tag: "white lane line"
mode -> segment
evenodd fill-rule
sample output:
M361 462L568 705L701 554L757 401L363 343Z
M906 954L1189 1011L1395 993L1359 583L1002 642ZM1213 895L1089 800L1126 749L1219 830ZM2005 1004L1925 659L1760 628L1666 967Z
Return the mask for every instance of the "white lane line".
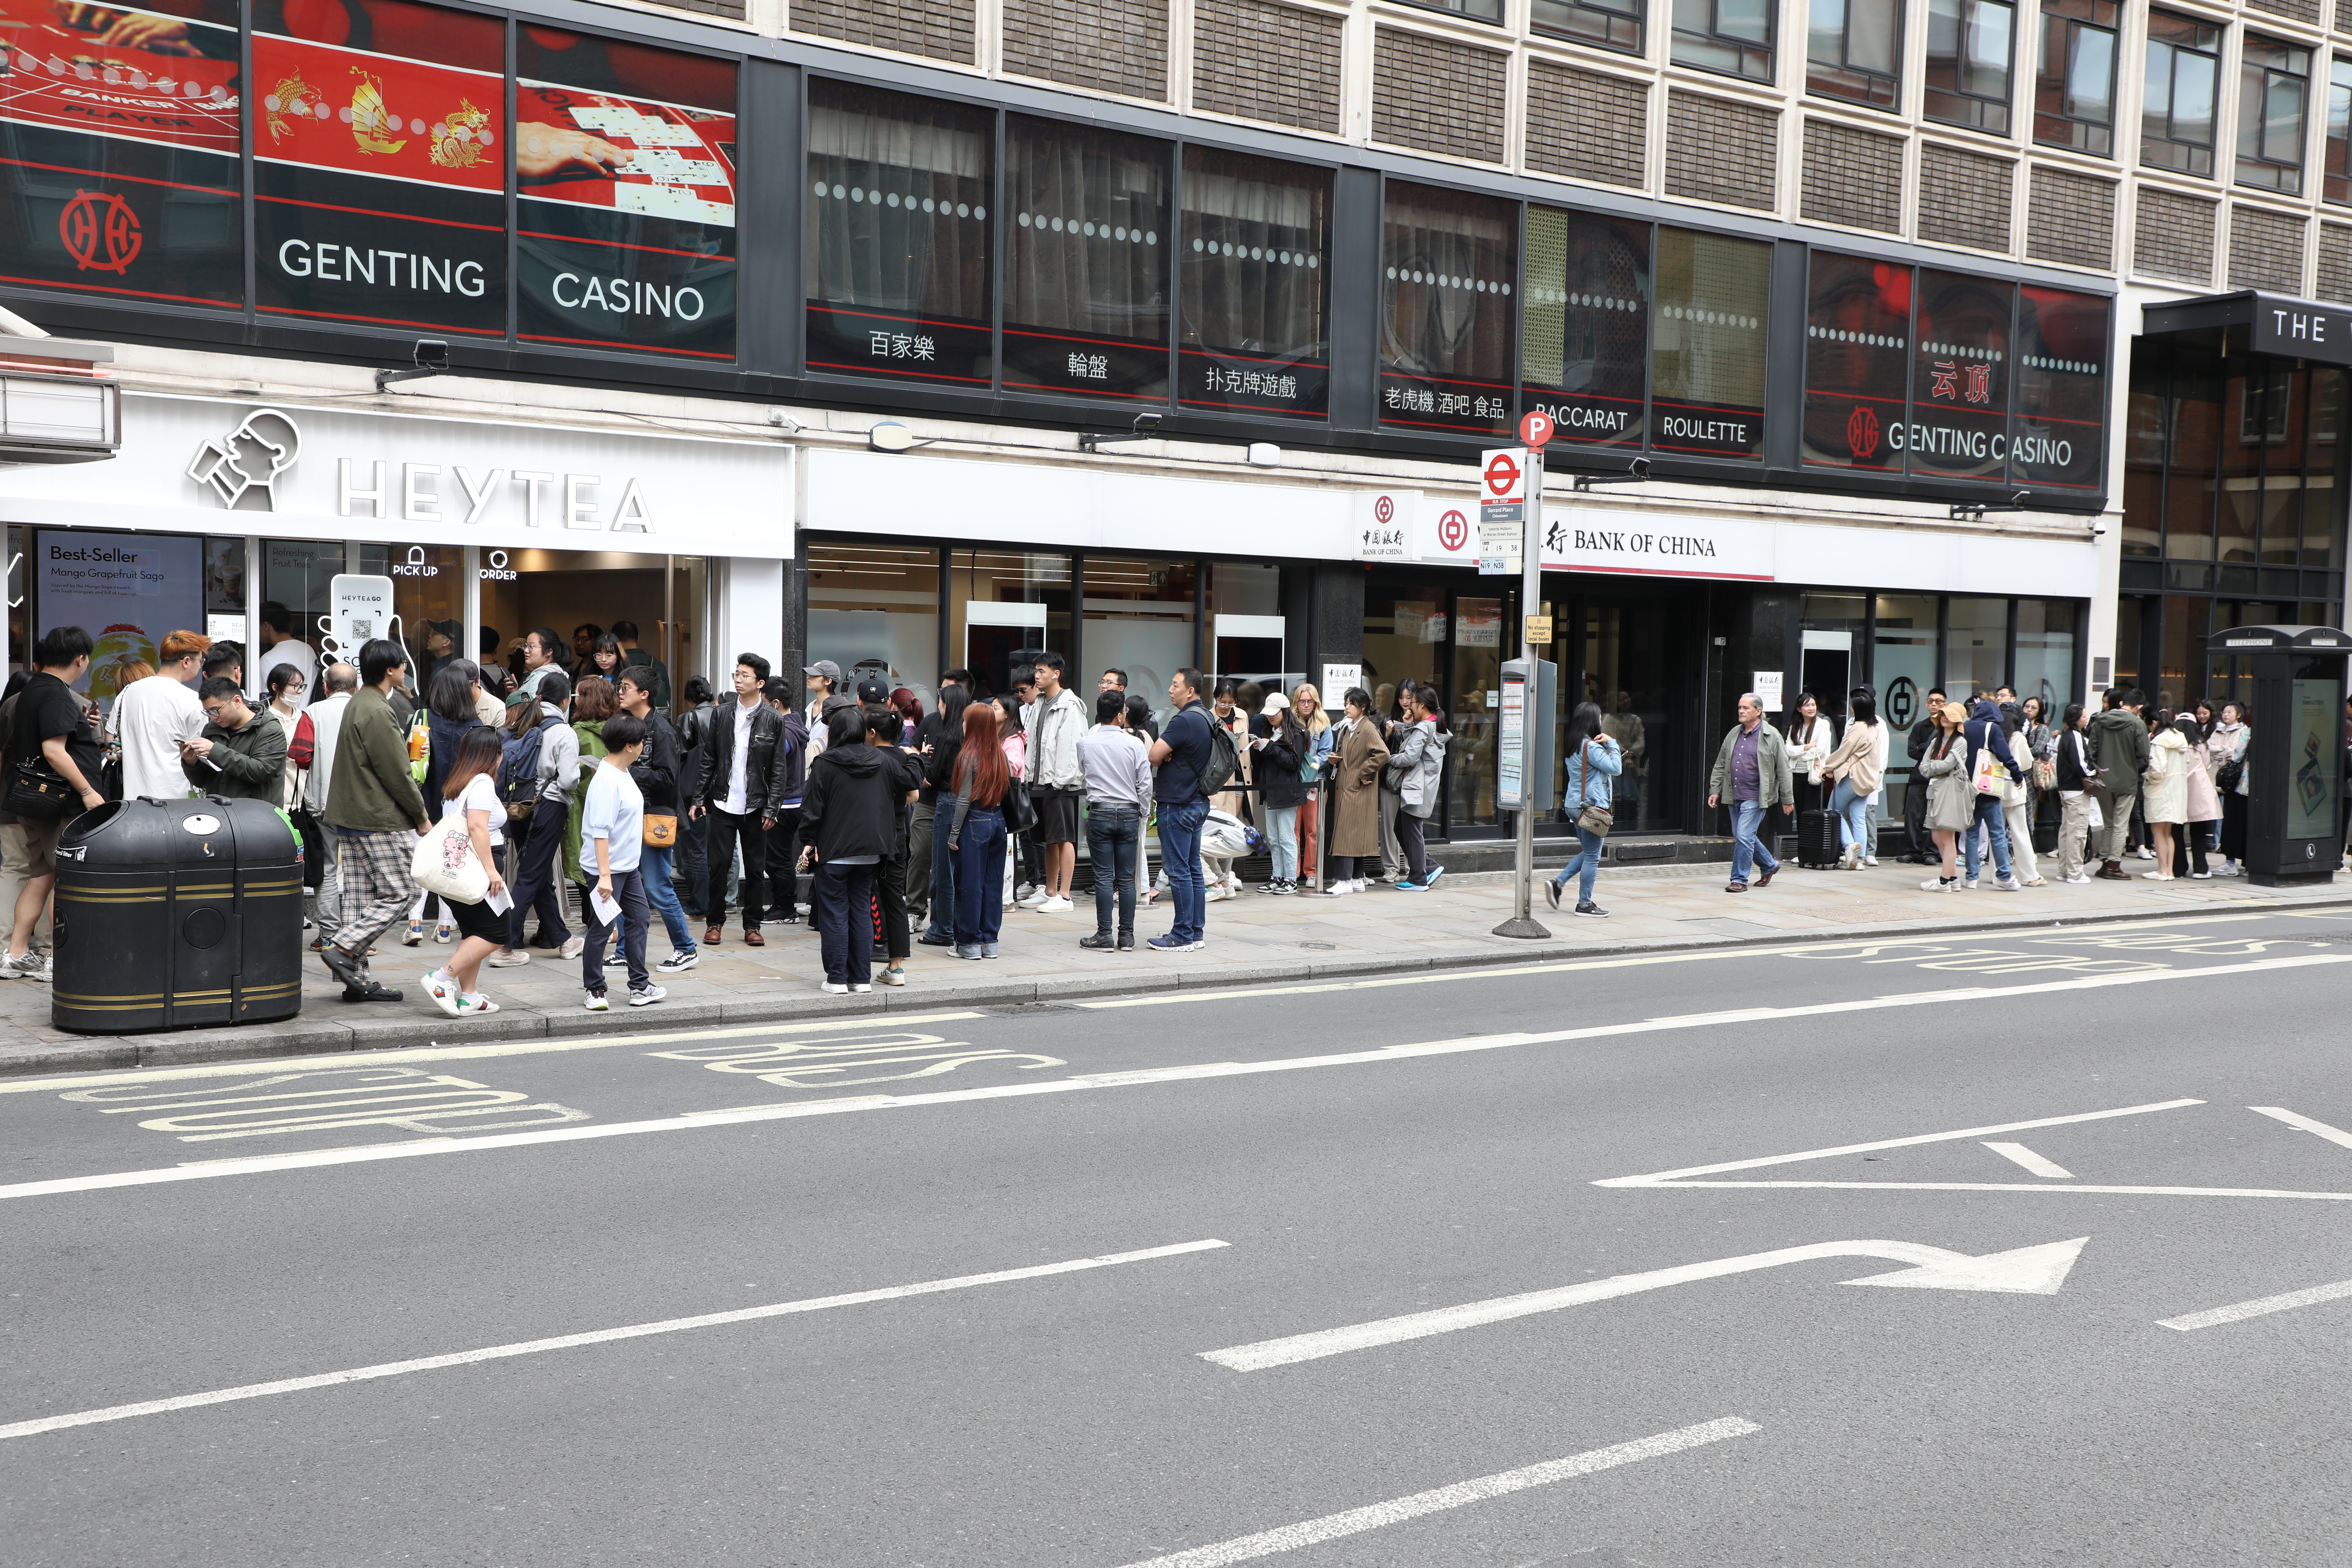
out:
M2352 1281L2342 1281L2221 1307L2158 1321L2160 1326L2184 1331L2199 1330L2352 1296Z
M2344 1147L2352 1148L2352 1133L2281 1108L2255 1106L2250 1110Z
M1830 1147L1770 1156L1600 1181L1593 1184L1603 1186L1685 1184L1682 1179L1884 1150L1978 1138L1987 1135L2139 1115L2202 1105L2201 1100L2180 1099L2092 1112L2079 1113Z
M1226 1247L1231 1244L1213 1238L1156 1247L609 1329L124 1405L0 1425L0 1440L130 1418L619 1341L1077 1272Z
M1682 1019L1669 1018L1543 1032L1473 1037L1310 1057L1239 1063L1219 1063L908 1095L868 1096L467 1138L459 1141L294 1153L21 1183L0 1187L0 1200L315 1167L412 1158L829 1115L915 1108L1192 1080L1316 1069L1681 1030L1694 1026ZM2352 963L2352 954L2323 954L2188 969L2092 976L2034 984L1776 1008L1759 1016L1767 1020L2090 991L2126 985ZM1979 1134L2134 1112L2116 1111L1973 1130ZM1601 1185L1668 1184L1663 1175L1612 1179ZM1791 1156L1696 1169L1681 1174L1780 1163ZM1904 1142L1931 1142L1967 1134L1946 1133Z
M1909 1192L2004 1192L2123 1195L2159 1195L2305 1199L2352 1202L2352 1192L2159 1185L2016 1184L1926 1182L1801 1181L1736 1181L1694 1180L1651 1183L1608 1182L1594 1185L1636 1185L1650 1191L1707 1191L1724 1189L1828 1189Z
M1136 1563L1127 1568L1223 1568L1543 1486L1674 1454L1763 1430L1759 1425L1739 1417L1726 1417L1641 1439L1477 1479L1244 1537Z
M488 1041L474 1045L435 1045L420 1048L393 1047L302 1057L265 1057L235 1062L142 1069L117 1069L100 1073L0 1079L0 1095L33 1093L97 1086L298 1071L387 1063L404 1067L424 1062L457 1061L763 1036L845 1034L927 1023L968 1020L986 1016L975 1010L840 1017L797 1023L776 1023L614 1036L592 1035Z
M2014 1142L1988 1141L1982 1145L2038 1176L2053 1179L2073 1179L2073 1173L2021 1144Z

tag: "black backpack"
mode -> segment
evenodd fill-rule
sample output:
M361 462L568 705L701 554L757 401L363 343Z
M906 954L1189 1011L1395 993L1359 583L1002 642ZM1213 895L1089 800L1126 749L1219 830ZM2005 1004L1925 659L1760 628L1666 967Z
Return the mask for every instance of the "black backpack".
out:
M1200 773L1199 785L1203 795L1213 795L1223 790L1239 773L1240 763L1237 745L1230 730L1213 718L1208 718L1211 735L1210 754Z
M497 776L497 792L510 822L524 822L534 813L539 798L539 769L544 734L549 728L561 723L562 720L543 716L541 724L526 734L507 739L501 743L501 758Z

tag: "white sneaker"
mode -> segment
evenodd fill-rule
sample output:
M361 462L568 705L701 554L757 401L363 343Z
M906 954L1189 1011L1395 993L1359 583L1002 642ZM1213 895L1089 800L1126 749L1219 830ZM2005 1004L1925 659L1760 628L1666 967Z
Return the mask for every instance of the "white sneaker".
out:
M667 994L666 989L658 984L649 984L642 989L631 989L628 1005L633 1007L648 1005L664 1000Z
M2073 885L2080 885L2088 884L2093 879L2087 874L2079 873L2061 879L2064 882Z
M1865 853L1862 863L1866 867L1875 868L1878 864L1878 860L1874 853Z
M1034 907L1037 912L1059 912L1071 910L1074 906L1072 900L1066 896L1055 895L1047 898Z
M1223 901L1233 896L1220 884L1212 888L1203 894L1203 904Z
M1961 889L1971 891L1979 890L1979 879L1972 877L1967 877L1960 879L1957 884Z
M488 967L505 967L525 965L531 962L530 953L525 950L506 949L491 955L485 961Z
M560 954L562 959L569 960L578 958L586 946L584 937L575 934L564 942L560 951Z
M602 993L589 993L585 994L584 1010L589 1012L601 1013L609 1011L609 1005L607 995Z
M1048 896L1043 889L1036 889L1026 895L1015 900L1014 907L1025 910L1035 910L1049 900Z
M1998 879L1993 883L1994 889L2008 892L2021 891L2024 886L2013 877Z
M1323 896L1329 897L1346 896L1356 891L1356 884L1351 880L1343 880L1336 882L1324 892Z
M2152 849L2144 847L2134 852L2135 858L2146 860L2154 860L2156 858Z
M1947 880L1937 877L1928 879L1920 884L1920 889L1934 893L1943 893L1951 891L1958 884L1954 881Z
M823 984L822 990L824 994L844 994L848 993L849 987L845 984L827 982Z
M1351 890L1360 894L1367 891L1368 885L1367 879L1358 878L1352 880Z

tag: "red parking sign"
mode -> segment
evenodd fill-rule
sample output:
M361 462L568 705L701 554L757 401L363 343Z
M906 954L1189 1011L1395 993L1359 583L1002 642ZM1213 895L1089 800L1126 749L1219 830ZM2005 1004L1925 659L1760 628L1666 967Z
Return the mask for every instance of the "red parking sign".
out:
M1519 439L1529 448L1539 449L1546 445L1557 427L1552 417L1540 410L1531 410L1523 416L1518 427Z

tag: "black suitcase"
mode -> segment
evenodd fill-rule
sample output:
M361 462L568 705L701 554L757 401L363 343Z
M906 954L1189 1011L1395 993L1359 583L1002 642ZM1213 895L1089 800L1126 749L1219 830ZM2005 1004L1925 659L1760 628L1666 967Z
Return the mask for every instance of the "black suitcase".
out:
M1843 855L1838 817L1832 811L1821 810L1801 810L1797 815L1798 840L1797 853L1799 863L1802 868L1819 869L1835 868Z

